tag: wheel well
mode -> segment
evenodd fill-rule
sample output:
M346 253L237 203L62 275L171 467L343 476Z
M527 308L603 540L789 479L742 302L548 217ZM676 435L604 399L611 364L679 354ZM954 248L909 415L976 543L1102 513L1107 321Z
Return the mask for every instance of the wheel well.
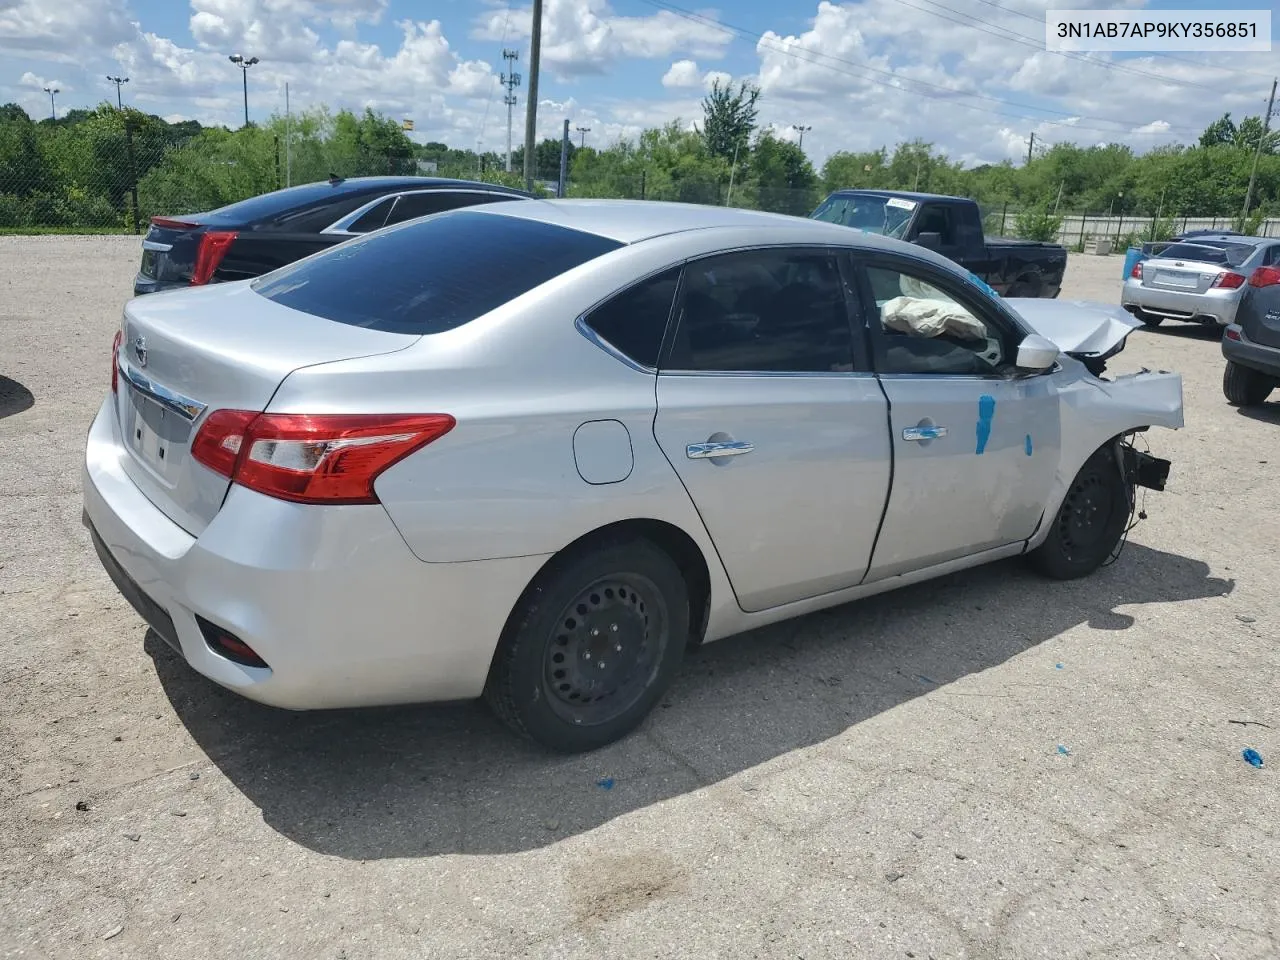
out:
M688 587L690 602L690 645L695 646L701 643L705 633L710 605L710 578L708 565L700 548L686 532L671 523L652 519L630 519L610 524L590 532L569 543L548 561L548 566L569 553L589 549L601 542L638 539L647 539L666 552L678 566Z

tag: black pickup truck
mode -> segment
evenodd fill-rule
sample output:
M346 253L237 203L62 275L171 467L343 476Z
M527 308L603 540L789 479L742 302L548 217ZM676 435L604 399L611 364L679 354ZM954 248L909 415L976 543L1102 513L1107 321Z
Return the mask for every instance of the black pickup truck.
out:
M1057 244L985 237L979 208L973 199L908 192L848 189L831 193L810 217L918 244L940 253L973 273L1005 297L1056 298L1060 291L1067 260L1067 248Z

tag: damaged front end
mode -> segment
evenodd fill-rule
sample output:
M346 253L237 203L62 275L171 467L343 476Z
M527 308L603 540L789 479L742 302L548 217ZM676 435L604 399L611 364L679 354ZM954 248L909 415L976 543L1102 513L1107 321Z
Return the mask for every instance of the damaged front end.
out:
M1004 301L1038 334L1054 342L1063 353L1079 361L1095 376L1102 376L1107 360L1123 350L1127 336L1142 324L1121 307L1093 301L1077 300L1069 301L1044 299L1015 298Z

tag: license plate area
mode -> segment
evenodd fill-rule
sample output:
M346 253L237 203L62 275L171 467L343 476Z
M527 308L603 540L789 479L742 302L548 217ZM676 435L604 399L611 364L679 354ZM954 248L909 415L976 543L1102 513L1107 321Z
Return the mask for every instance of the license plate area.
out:
M1179 289L1196 289L1199 285L1199 276L1179 273L1167 272L1157 272L1157 282L1167 286L1175 287Z
M130 386L128 390L130 402L126 410L125 441L136 460L169 486L174 484L189 439L190 424L179 415L148 398Z

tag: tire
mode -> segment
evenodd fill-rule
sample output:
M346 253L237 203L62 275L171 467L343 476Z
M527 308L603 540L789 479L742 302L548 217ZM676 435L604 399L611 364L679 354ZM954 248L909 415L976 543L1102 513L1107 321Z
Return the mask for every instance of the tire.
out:
M1228 402L1235 406L1253 406L1263 404L1277 384L1275 380L1261 373L1228 360L1224 369L1223 384L1223 392Z
M1094 452L1077 473L1055 517L1046 540L1028 556L1032 566L1044 576L1060 580L1075 579L1092 573L1109 558L1121 539L1129 519L1133 490L1122 478L1110 443Z
M513 610L500 641L484 694L492 710L516 733L556 752L574 753L600 748L628 734L644 719L670 685L683 658L689 635L689 590L677 564L665 551L645 539L601 543L557 558L537 576Z

